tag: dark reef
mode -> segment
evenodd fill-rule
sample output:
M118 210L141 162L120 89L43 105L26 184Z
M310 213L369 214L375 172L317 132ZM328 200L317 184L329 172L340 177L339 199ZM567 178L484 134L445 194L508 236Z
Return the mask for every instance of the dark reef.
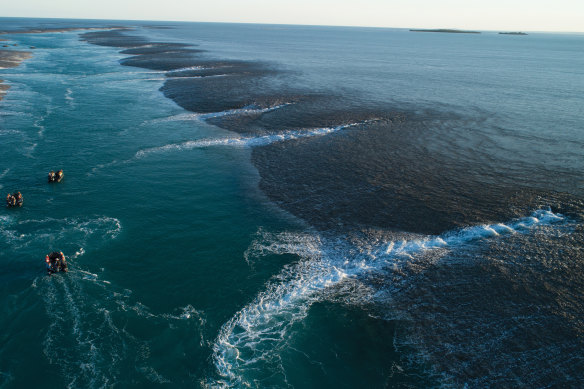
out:
M252 159L261 176L260 188L283 208L321 230L362 230L374 228L436 234L458 227L479 223L495 222L521 216L542 205L561 205L562 197L548 190L533 190L531 183L542 181L542 176L536 171L530 173L531 182L507 170L498 160L495 165L490 161L489 150L478 152L470 145L461 142L469 128L482 126L480 122L445 112L413 110L409 107L364 99L350 99L334 92L299 89L286 83L285 73L274 65L261 62L213 59L203 51L187 45L164 42L152 42L122 30L85 33L82 38L90 43L121 48L129 57L121 60L122 65L164 71L168 78L160 90L184 109L200 113L211 113L243 108L253 108L239 114L222 115L207 120L214 125L249 136L272 134L290 130L303 131L324 127L351 126L334 134L321 137L307 137L254 148Z

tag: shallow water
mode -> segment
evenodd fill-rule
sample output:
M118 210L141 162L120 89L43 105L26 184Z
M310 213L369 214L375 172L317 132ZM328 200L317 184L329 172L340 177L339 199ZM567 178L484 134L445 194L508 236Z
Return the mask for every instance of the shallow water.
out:
M401 30L180 23L144 23L129 31L5 34L21 48L34 45L33 57L17 68L0 70L11 89L0 105L0 186L5 192L21 190L26 206L0 212L2 347L0 354L0 386L7 387L290 387L575 386L583 378L582 329L583 236L582 147L582 35L533 34L528 36L417 34ZM107 26L124 23L3 19L8 27ZM43 256L51 250L63 250L71 263L68 275L44 276ZM64 182L48 186L46 172L64 168Z

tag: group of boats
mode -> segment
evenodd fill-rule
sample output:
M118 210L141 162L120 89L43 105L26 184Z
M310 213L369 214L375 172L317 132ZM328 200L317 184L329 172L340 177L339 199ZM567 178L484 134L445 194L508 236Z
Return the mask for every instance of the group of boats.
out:
M64 254L60 251L53 251L45 257L46 268L49 275L59 272L68 272L67 262ZM23 196L20 191L9 193L6 198L7 207L10 208L22 207L23 203ZM48 183L60 183L64 176L63 169L56 171L51 170L48 175Z

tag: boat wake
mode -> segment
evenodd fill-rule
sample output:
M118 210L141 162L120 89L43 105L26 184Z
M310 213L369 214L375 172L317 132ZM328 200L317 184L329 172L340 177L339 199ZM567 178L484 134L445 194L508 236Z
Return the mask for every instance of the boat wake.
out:
M201 345L205 342L202 329L205 324L205 315L190 305L177 309L172 313L154 314L149 308L132 298L132 290L119 290L98 274L83 270L75 266L68 274L49 277L39 277L34 281L33 286L43 298L46 311L50 323L43 344L43 352L51 364L60 369L65 379L67 388L100 388L120 385L125 386L137 379L145 379L154 384L172 384L172 377L164 374L151 363L151 342L133 334L134 327L126 322L140 323L140 328L146 327L175 329L180 325L200 333ZM129 364L135 368L128 376L126 368ZM120 317L126 318L120 323Z

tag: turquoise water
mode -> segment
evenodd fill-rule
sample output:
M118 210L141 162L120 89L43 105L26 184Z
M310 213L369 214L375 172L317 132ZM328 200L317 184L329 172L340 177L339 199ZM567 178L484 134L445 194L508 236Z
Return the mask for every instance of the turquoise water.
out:
M37 375L24 374L30 369L19 356L4 374L18 386L52 383L55 388L73 382L76 387L117 381L124 386L137 379L137 386L165 365L170 365L170 376L182 376L183 381L190 382L189 371L201 372L208 354L207 345L220 325L290 258L252 270L241 256L260 226L281 228L291 224L263 199L257 188L257 174L249 164L248 148L199 150L183 155L154 155L132 161L136 151L148 145L217 134L217 130L196 120L164 121L183 112L159 93L160 75L119 67L117 51L81 44L74 33L19 37L21 42L38 47L32 60L8 73L14 88L3 103L3 190L21 190L26 197L23 209L2 211L2 258L7 268L2 279L6 323L26 323L26 345L20 337L5 338L4 356L12 354L9 350L27 349L25 360L44 367ZM55 248L67 252L73 270L65 277L45 277L41 266L45 251ZM63 168L67 176L60 185L46 185L46 170ZM162 366L149 366L147 354L162 352L165 359L155 357ZM136 361L138 370L126 375L124 364ZM20 301L21 307L9 309L9 301ZM74 346L66 342L72 336L79 342ZM116 160L129 162L116 165L107 165ZM51 367L60 364L64 371Z
M205 57L266 62L283 74L266 82L279 87L340 96L357 104L391 103L393 110L415 115L435 109L432 118L424 117L424 126L440 129L423 135L399 136L430 154L448 150L447 164L471 160L484 175L486 193L491 182L511 182L538 192L538 201L502 220L490 215L481 221L433 234L386 229L374 224L343 232L322 228L292 206L272 201L278 197L260 184L262 167L252 153L268 148L363 133L359 119L302 132L295 127L283 133L235 133L212 121L234 113L200 115L184 109L162 94L166 72L120 65L121 49L82 42L78 32L6 35L21 47L34 46L33 57L16 68L0 70L12 89L0 103L0 188L5 192L20 190L25 197L24 208L0 210L1 318L0 387L418 387L441 386L571 385L581 379L582 297L569 291L581 284L582 150L582 37L565 35L475 36L416 34L398 30L187 24L178 23L168 30L139 27L133 33L154 41L196 43ZM44 273L43 255L55 249L66 253L71 272L48 277ZM270 114L296 102L281 101L268 107L247 106L233 115ZM65 169L62 183L48 186L45 176L50 169ZM493 301L512 301L517 310L489 308ZM332 172L332 181L345 179L341 170ZM534 338L524 339L515 332L526 330ZM434 170L419 172L431 182ZM476 285L489 285L487 295ZM562 330L547 334L552 325Z

